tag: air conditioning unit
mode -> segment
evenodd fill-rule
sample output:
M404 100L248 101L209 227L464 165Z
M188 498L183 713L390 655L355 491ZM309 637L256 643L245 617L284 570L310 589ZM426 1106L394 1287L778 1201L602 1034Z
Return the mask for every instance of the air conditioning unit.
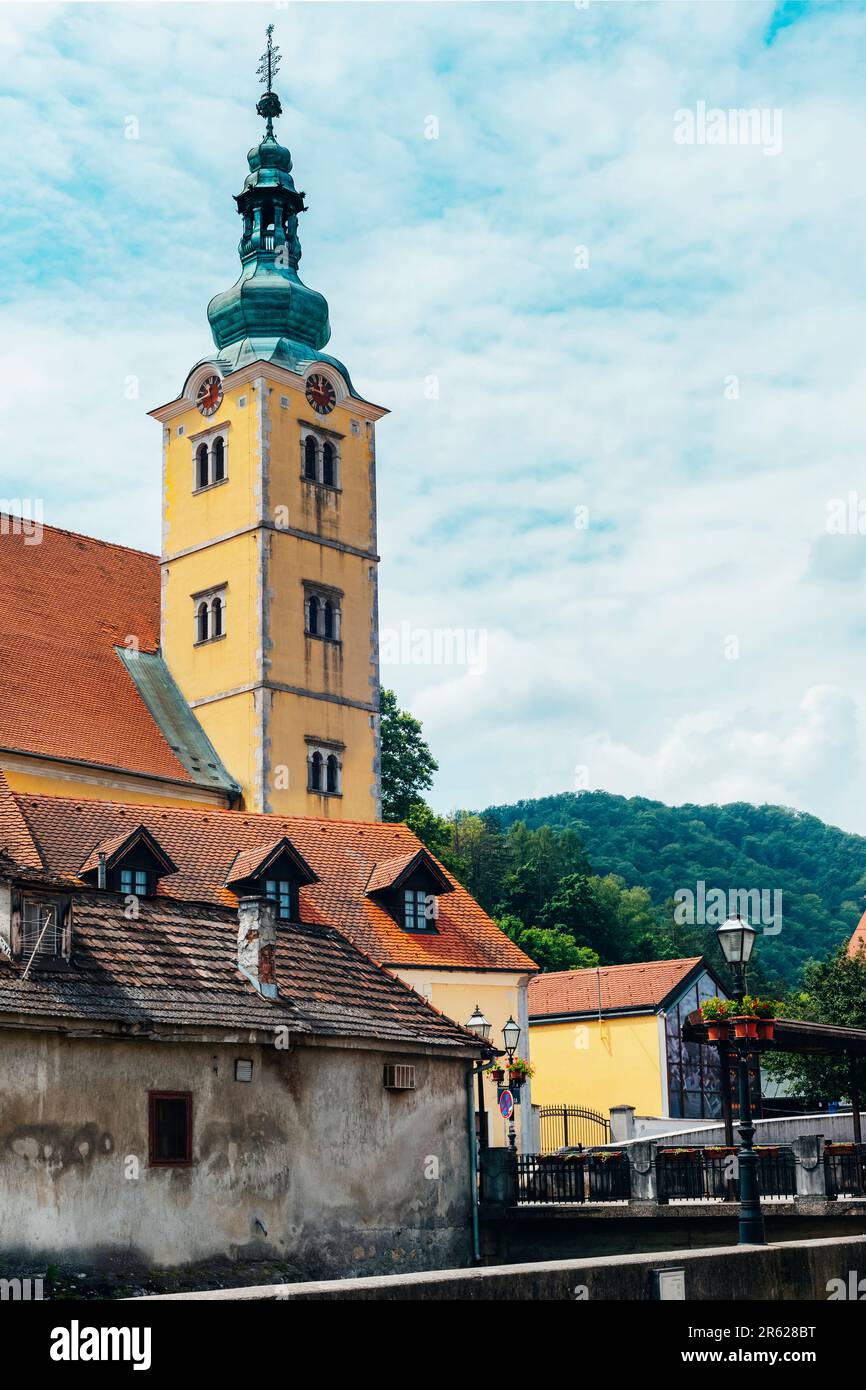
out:
M386 1089L398 1091L414 1090L416 1086L415 1065L399 1064L385 1064L384 1069L384 1085Z

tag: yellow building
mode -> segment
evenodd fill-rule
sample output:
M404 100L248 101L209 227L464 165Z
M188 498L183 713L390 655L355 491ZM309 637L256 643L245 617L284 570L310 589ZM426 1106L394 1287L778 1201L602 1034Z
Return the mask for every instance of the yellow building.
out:
M576 1106L594 1111L606 1118L612 1107L629 1105L641 1116L699 1119L721 1117L721 1093L717 1051L683 1042L682 1023L703 999L726 992L702 957L541 974L529 983L529 1021L535 1077L533 1083L534 1102L542 1107Z

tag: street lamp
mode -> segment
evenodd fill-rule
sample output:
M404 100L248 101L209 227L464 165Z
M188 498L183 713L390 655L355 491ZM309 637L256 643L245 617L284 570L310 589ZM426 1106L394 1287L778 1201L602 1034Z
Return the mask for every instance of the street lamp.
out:
M508 1057L509 1067L511 1066L521 1031L519 1024L510 1016L503 1028L503 1040ZM513 1152L516 1148L516 1130L513 1104L508 1124L508 1143Z
M521 1030L519 1024L510 1016L503 1028L503 1036L505 1047L510 1065L515 1053Z
M747 1038L735 1038L734 1043L738 1057L739 1113L738 1131L741 1137L741 1146L738 1154L740 1197L739 1244L765 1244L764 1220L760 1204L757 1171L758 1159L753 1147L754 1127L752 1119L749 1070L749 1057L752 1042ZM734 972L737 998L741 1004L745 991L746 969L750 960L757 932L754 927L737 916L729 919L718 928L716 933L724 958ZM724 1063L724 1052L720 1047L720 1061Z
M486 1149L488 1144L487 1119L483 1087L483 1076L484 1068L483 1064L479 1064L477 1071L479 1125L479 1144L482 1149ZM482 1042L487 1042L491 1036L492 1025L476 1004L473 1014L464 1026Z

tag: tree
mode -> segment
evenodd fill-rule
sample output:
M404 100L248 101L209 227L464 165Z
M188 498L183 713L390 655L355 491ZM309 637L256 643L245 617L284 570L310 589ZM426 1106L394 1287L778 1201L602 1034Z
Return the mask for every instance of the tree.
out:
M453 849L452 824L447 818L438 815L422 801L416 801L409 807L405 820L407 825L430 851L461 883L465 884L467 877L467 866L465 860Z
M802 987L794 990L783 1000L783 1016L828 1024L866 1028L866 954L862 950L854 957L847 956L846 946L842 946L825 961L809 961L803 970ZM835 1099L851 1100L852 1074L848 1058L843 1056L812 1056L805 1054L768 1053L764 1060L767 1071L776 1078L785 1080L794 1092L810 1103ZM862 1095L866 1091L866 1059L860 1057L853 1060L853 1078Z
M438 770L438 765L422 735L422 725L414 716L400 709L393 691L382 689L380 693L380 713L382 816L384 821L406 821L413 805L423 800L422 793L432 786L434 773Z

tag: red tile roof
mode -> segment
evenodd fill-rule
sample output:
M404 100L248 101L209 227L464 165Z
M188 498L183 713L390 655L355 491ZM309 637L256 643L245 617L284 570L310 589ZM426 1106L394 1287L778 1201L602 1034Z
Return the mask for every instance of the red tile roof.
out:
M532 971L535 965L493 922L471 896L434 860L453 890L440 896L434 931L409 934L402 930L381 904L366 892L374 865L396 858L411 858L424 847L405 825L289 817L232 811L129 805L12 792L13 797L51 873L77 878L81 867L97 845L143 823L175 863L178 871L159 880L159 897L235 908L237 897L225 884L238 855L265 850L284 834L321 881L299 889L302 919L332 925L373 960L388 965Z
M701 962L703 957L697 957L547 973L536 976L529 982L529 1017L536 1018L553 1015L588 1014L599 1012L599 994L602 1012L625 1009L645 1009L650 1012L659 1007Z
M861 948L866 952L866 912L864 912L850 940L847 954L853 958L859 952Z
M12 518L4 518L0 540L0 667L3 673L3 697L0 706L0 748L102 765L187 782L194 781L166 741L114 648L135 639L144 653L157 651L161 608L158 557L45 525L39 544L31 544Z

